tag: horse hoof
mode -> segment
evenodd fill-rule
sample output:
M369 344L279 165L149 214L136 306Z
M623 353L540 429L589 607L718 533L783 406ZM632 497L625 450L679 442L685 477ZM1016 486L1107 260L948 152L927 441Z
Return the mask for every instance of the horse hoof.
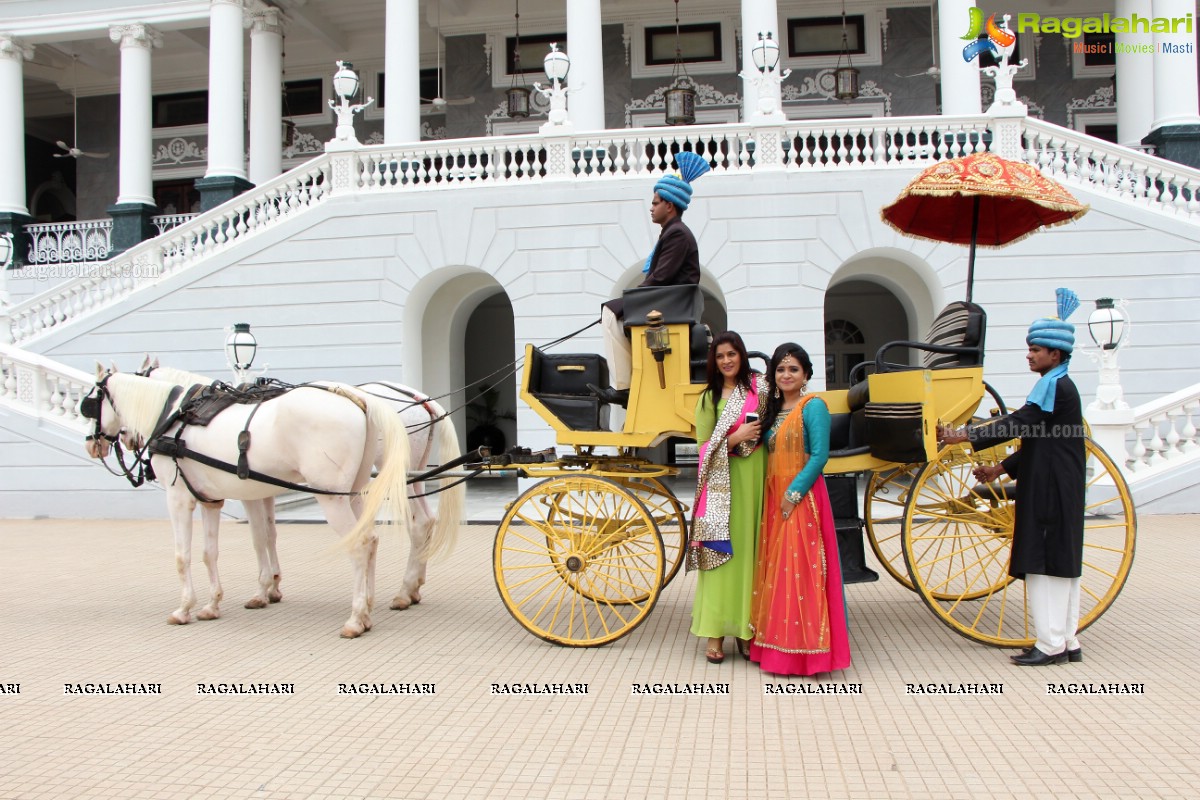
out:
M281 601L283 596L279 590L274 590L269 593L268 598L270 603L277 603Z
M245 603L244 608L249 609L261 609L268 606L268 601L260 597L254 597Z
M197 619L201 621L216 620L220 615L218 610L206 608L197 613Z
M403 610L409 608L412 603L413 602L401 595L397 595L392 601L389 607L394 610Z
M351 639L358 638L365 630L360 626L353 626L348 624L343 627L340 634L341 638Z
M187 625L190 621L190 616L186 616L180 617L173 613L168 619L168 624L175 625Z

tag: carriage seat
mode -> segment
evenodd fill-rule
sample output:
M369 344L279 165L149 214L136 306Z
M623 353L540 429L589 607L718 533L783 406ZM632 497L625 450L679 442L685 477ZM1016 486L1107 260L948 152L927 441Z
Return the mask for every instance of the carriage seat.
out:
M873 366L876 373L918 369L941 369L983 366L986 326L986 314L980 305L962 301L949 303L936 317L924 341L899 340L886 343L877 352L874 362L865 362L855 367L851 374L851 386L846 400L852 412L863 410L869 401L869 385L865 374L868 367ZM918 350L924 352L922 364L917 366L888 360L889 350Z
M598 354L549 354L533 346L531 361L528 365L528 391L536 397L567 427L576 431L608 431L609 406L592 394L586 385L609 386L609 378L607 360Z
M687 285L637 287L623 291L624 327L627 335L631 335L631 328L644 326L647 313L656 310L662 313L664 324L688 324L690 328L689 354L690 378L692 383L704 383L706 379L707 357L712 335L708 326L701 321L704 308L703 292L697 284Z

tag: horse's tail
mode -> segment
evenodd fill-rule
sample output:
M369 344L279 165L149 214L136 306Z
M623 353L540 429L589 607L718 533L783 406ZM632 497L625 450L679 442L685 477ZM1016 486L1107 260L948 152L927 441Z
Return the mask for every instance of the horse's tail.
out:
M431 537L425 546L425 558L432 558L448 554L452 551L456 543L465 503L466 487L465 482L461 482L438 494L438 504L436 520ZM449 415L444 413L433 425L436 435L436 444L439 461L444 464L460 455L457 433Z
M406 482L409 457L409 442L406 429L400 418L386 402L348 387L343 387L366 405L367 427L364 456L368 461L375 458L377 443L383 461L376 476L368 485L362 495L362 512L355 527L343 540L343 545L352 546L362 542L373 530L376 518L384 507L395 525L406 527L409 523L408 487Z

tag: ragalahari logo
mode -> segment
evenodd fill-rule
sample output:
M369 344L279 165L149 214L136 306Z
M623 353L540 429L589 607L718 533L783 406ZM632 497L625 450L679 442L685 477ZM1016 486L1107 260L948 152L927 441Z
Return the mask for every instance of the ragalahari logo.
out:
M998 60L1011 55L1016 43L1017 37L1009 28L1008 21L1012 18L1007 13L1003 15L1000 22L996 22L996 14L989 15L985 24L983 10L972 6L969 10L969 30L961 38L970 42L963 50L964 60L969 63L984 53L989 53ZM986 38L980 37L986 33Z

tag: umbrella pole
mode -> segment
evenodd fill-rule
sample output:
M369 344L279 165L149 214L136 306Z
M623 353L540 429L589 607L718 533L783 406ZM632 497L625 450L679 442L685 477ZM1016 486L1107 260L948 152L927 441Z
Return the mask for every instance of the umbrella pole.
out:
M968 303L972 302L973 290L973 277L976 254L976 247L979 224L980 202L980 198L977 194L973 199L973 212L972 227L968 266L966 297Z

